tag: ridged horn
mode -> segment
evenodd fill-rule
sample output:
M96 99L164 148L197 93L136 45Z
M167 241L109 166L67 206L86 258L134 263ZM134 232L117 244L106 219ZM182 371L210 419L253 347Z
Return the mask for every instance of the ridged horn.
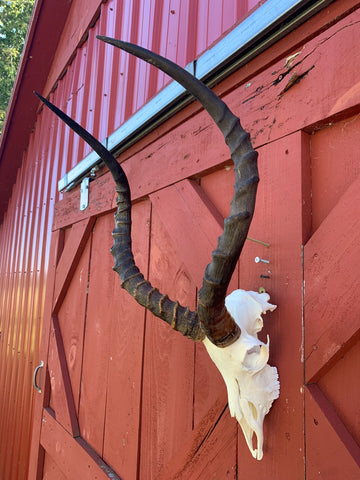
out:
M224 230L212 255L212 260L206 268L202 287L199 292L197 311L203 331L214 344L220 347L224 347L236 341L241 332L238 326L227 311L225 305L225 298L228 286L246 239L255 208L257 185L259 180L257 166L257 152L253 149L249 135L242 127L239 120L219 97L194 76L174 63L144 48L129 43L103 36L98 36L99 39L136 56L155 66L167 74L179 83L199 101L211 116L221 131L229 148L234 165L235 175L234 195L232 199L229 217L224 222Z
M131 196L130 189L126 175L121 166L107 149L94 137L76 122L57 107L38 93L34 92L37 97L88 144L101 158L110 171L115 183L115 189L117 193L117 210L115 214L115 228L113 232L114 244L111 250L115 261L114 270L119 274L121 281L121 286L127 290L136 300L139 304L147 308L156 316L166 321L172 328L195 341L203 341L204 335L196 312L192 311L187 307L180 306L179 302L170 300L167 295L162 294L147 281L135 264L131 244Z

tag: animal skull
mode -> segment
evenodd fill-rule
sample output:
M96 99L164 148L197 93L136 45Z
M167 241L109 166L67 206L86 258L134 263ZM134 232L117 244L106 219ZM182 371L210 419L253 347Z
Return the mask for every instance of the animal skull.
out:
M279 385L277 369L268 365L269 351L269 336L266 344L258 339L257 334L263 327L262 315L268 310L273 311L277 306L268 303L270 296L266 293L259 293L251 291L237 290L226 297L225 304L227 309L241 329L241 334L235 343L223 348L216 347L206 336L203 342L210 356L222 375L227 388L229 409L231 416L236 418L242 429L248 446L254 458L260 460L263 455L263 425L264 417L268 413L273 402L279 395ZM254 433L257 439L257 447L253 448L253 439Z

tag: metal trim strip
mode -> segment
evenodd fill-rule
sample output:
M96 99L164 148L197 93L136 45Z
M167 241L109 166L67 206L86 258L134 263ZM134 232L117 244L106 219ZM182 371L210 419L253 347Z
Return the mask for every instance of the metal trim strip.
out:
M308 0L268 0L244 20L215 45L186 67L191 72L198 78L210 85L224 78L237 68L247 62L280 38L333 1L334 0L319 0L315 2ZM178 83L173 81L161 91L121 126L102 142L112 153L116 156L182 108L193 100ZM69 190L78 184L89 171L101 162L100 157L93 151L82 160L58 182L58 191Z

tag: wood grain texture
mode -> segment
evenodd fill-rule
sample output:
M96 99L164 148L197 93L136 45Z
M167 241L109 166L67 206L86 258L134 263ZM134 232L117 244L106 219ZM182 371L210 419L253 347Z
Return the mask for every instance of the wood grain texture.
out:
M358 381L358 375L360 364L360 341L358 341L351 349L347 351L325 375L319 380L317 384L326 397L333 406L337 414L355 441L360 445L360 405L359 401L360 395L360 384Z
M217 238L222 232L223 219L211 204L197 184L188 180L185 180L149 196L154 210L163 223L180 260L185 266L194 284L200 289L206 265L210 262L212 250L216 247Z
M50 379L51 389L50 405L56 413L57 421L74 437L79 436L79 429L75 407L75 405L64 346L59 324L57 317L52 317L52 323L50 335L48 361L48 366Z
M41 435L41 444L46 451L56 463L58 467L62 472L67 480L74 480L78 479L93 480L120 480L120 477L114 472L105 463L81 438L77 439L71 437L68 433L53 417L48 411L44 410L42 418L43 425Z
M311 173L312 195L312 229L314 233L321 223L336 205L342 195L360 173L360 164L357 150L353 145L359 145L360 141L360 116L356 115L314 133L311 137Z
M350 15L339 22L305 45L301 44L295 48L302 53L297 59L299 65L290 72L284 66L287 55L280 56L273 64L257 73L250 82L244 83L244 72L238 72L224 83L240 84L238 88L227 94L222 98L233 112L239 116L246 130L250 131L255 148L300 130L305 130L311 132L325 124L359 112L360 92L358 88L358 71L356 48L352 40L359 30L359 9ZM160 137L158 131L148 136L145 142L139 142L143 148L129 156L133 151L131 149L122 156L124 169L128 175L133 201L185 178L201 175L230 160L229 151L216 127L205 111L201 111ZM53 225L59 225L59 215L63 224L92 214L97 207L99 213L109 208L113 193L112 183L101 179L91 182L90 199L92 206L88 211L79 212L79 195L78 190L71 192L58 204ZM296 73L300 76L314 66L301 80L283 94L281 93L291 76ZM337 71L346 71L347 75L334 75L334 64ZM57 213L58 209L66 210L68 219ZM179 115L179 121L184 119L187 109ZM293 105L297 107L297 115L293 114ZM139 177L138 171L145 172ZM100 181L102 188L96 187Z
M353 480L359 477L360 465L360 449L358 445L351 436L335 412L332 406L321 392L316 385L309 385L306 389L306 430L307 434L306 451L307 464L306 467L307 478L312 479L336 480L340 478L348 480Z
M43 474L42 480L67 480L66 478L59 468L56 463L51 457L49 454L45 454L45 456Z
M184 441L181 448L176 452L168 463L164 465L156 479L159 480L165 480L183 475L184 471L192 462L201 448L205 440L210 436L214 429L214 427L224 414L227 403L227 398L225 392L222 392L216 400L211 406L201 420Z
M53 313L57 314L65 295L73 274L91 231L95 222L95 217L85 218L82 222L77 223L73 225L70 232L56 270L56 275L54 293Z
M144 344L145 311L125 290L121 289L119 277L115 276L112 283L111 298L107 298L111 305L111 325L108 355L109 362L107 380L107 394L105 418L104 450L103 457L118 473L124 479L137 478L139 446L142 376L142 364ZM135 204L132 211L133 250L136 263L147 278L148 268L150 224L150 212L151 206L149 200ZM102 223L102 233L103 237L110 234L114 220L110 213ZM153 321L162 322L158 319Z
M144 355L141 424L140 466L139 476L143 479L154 478L162 467L181 447L182 443L192 429L193 419L194 343L173 330L166 324L147 312L146 319L145 350ZM156 212L152 212L149 280L171 298L176 298L181 303L194 308L196 296L196 289L187 270L179 258L177 251L173 246L165 224L163 224Z
M303 478L304 439L303 422L303 374L302 301L301 297L302 285L302 262L303 216L309 213L304 209L302 172L305 164L309 164L308 149L303 147L307 135L299 132L262 147L259 151L259 169L261 178L265 179L259 186L255 215L249 233L250 237L270 243L270 248L247 240L240 259L240 288L257 291L262 286L270 295L270 302L279 306L274 312L263 315L264 327L259 337L266 342L266 334L270 335L270 355L269 364L277 366L280 382L280 398L275 401L264 422L264 457L259 463L250 456L241 430L239 430L238 459L239 471L245 478L276 478L280 480L294 479L299 480ZM255 256L268 260L270 264L254 263ZM261 274L271 278L260 278Z
M103 450L104 424L107 390L109 358L109 348L111 327L113 311L113 297L114 283L117 279L115 274L112 270L112 258L110 252L112 242L111 231L113 224L108 217L99 217L96 222L91 241L91 253L89 270L87 307L85 317L84 342L81 381L81 391L79 409L79 420L81 437L87 442L101 455Z
M360 176L351 185L312 237L305 247L305 298L306 320L305 338L306 344L306 382L316 381L336 360L343 353L352 346L359 336L360 328L360 321L354 313L354 306L357 301L357 292L353 285L358 285L358 270L360 263L359 258L356 254L360 240ZM338 227L343 224L345 228Z
M83 355L84 333L86 317L89 267L91 250L90 245L90 239L82 249L83 251L71 279L68 283L66 294L62 302L58 312L58 319L64 347L64 352L71 383L77 416L79 412L80 390Z
M189 445L184 445L182 454L187 453L186 461L184 458L178 464L174 461L170 462L161 472L157 480L172 478L187 480L188 479L205 479L207 478L235 480L238 476L237 465L237 427L230 415L228 409L224 409L217 420L214 419L208 432L202 437L202 443L194 450L194 445L190 445L190 449L185 448ZM209 411L209 417L211 417L211 411Z
M49 375L43 375L41 384L39 381L42 392L41 394L35 395L34 402L32 437L29 462L28 480L40 480L42 476L44 457L44 451L40 444L40 438L42 423L42 413L44 405L48 406L48 394L50 387ZM47 293L44 308L44 315L42 339L40 349L40 357L44 362L44 372L46 371L50 328L51 324L54 286L56 267L63 245L62 232L58 231L53 233L51 241L47 282Z

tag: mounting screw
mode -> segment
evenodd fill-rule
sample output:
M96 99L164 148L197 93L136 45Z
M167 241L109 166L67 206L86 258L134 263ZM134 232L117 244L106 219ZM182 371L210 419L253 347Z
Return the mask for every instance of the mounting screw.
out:
M271 262L268 260L262 259L258 257L255 257L255 263L261 263L259 262L268 264Z

